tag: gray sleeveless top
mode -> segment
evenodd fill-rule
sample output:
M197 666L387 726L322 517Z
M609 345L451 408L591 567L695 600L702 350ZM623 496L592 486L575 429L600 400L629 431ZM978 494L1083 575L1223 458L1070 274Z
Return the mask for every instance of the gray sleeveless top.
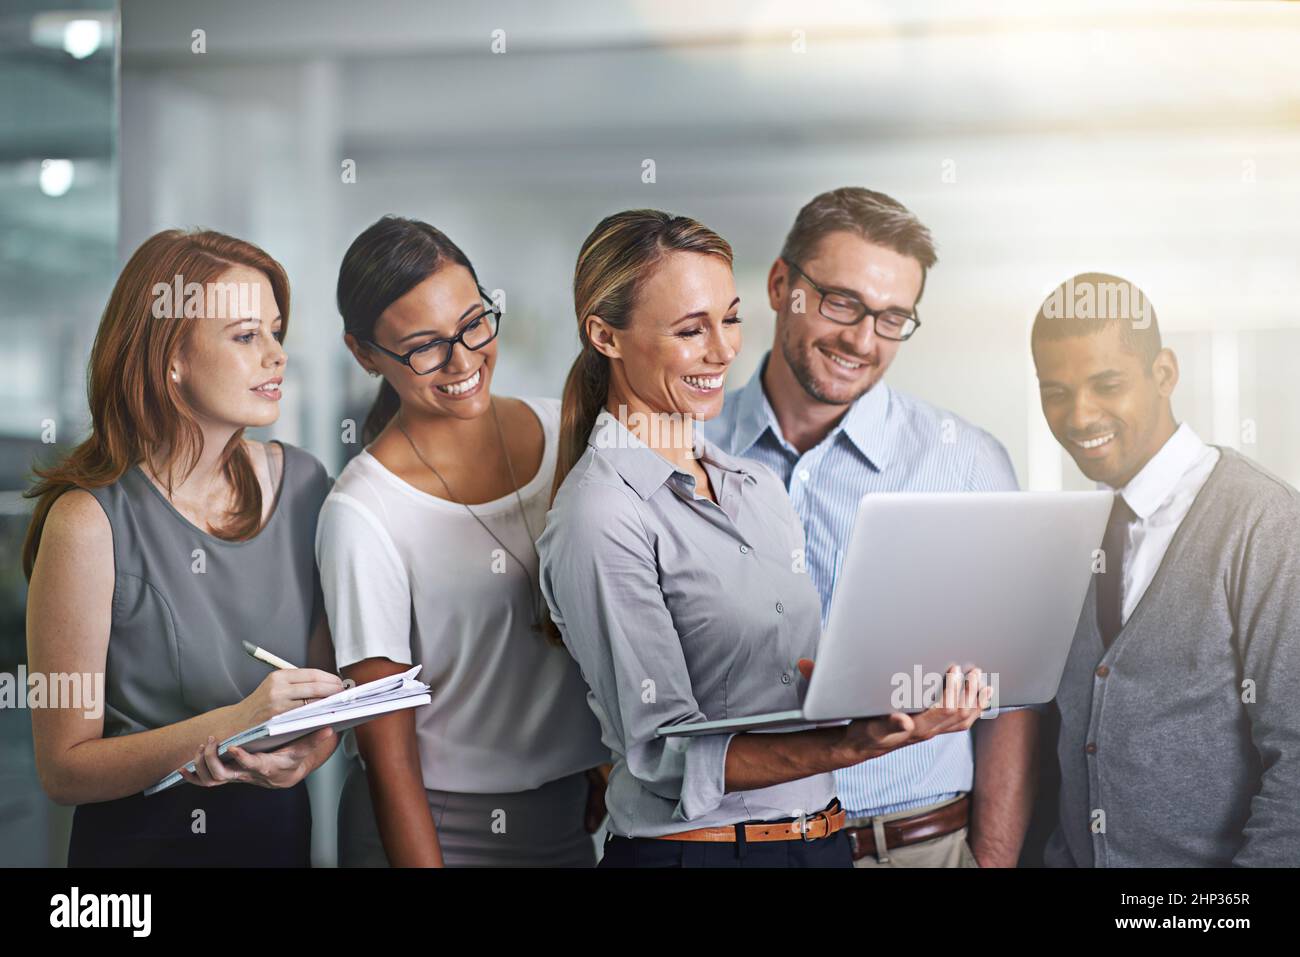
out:
M112 527L115 579L105 681L104 737L155 729L236 702L251 694L269 673L269 666L247 655L241 644L245 639L305 668L309 635L323 605L314 557L314 540L318 514L331 482L322 464L308 452L282 442L283 468L274 510L259 534L243 542L224 541L192 525L136 465L110 486L88 490L102 505Z

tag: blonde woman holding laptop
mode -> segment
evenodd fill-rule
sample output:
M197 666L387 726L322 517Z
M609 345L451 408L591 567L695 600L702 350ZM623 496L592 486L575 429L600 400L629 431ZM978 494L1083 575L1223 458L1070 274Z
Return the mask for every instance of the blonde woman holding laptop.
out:
M615 759L607 793L611 829L601 866L853 866L830 772L946 732L968 729L980 714L979 672L952 672L942 705L911 717L903 713L805 732L658 738L660 725L797 709L820 635L820 596L796 560L803 547L803 531L779 479L761 464L730 456L695 431L693 422L719 414L727 371L739 349L741 320L729 244L695 220L652 210L631 210L605 218L584 242L577 261L573 288L581 349L565 387L556 496L540 544L543 587L552 616L591 690L589 698Z

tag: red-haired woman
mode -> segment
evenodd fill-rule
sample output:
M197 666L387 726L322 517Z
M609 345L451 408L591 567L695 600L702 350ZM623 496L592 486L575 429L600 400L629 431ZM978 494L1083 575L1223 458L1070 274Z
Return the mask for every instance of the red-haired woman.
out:
M215 754L219 741L285 710L341 690L343 682L329 671L331 656L312 551L316 518L330 483L322 465L308 453L285 443L260 443L244 438L244 429L275 423L286 358L282 345L289 318L289 286L283 268L260 248L220 233L167 231L152 236L131 256L111 293L92 351L88 384L92 434L57 465L35 471L40 480L27 494L38 499L22 554L29 587L27 632L29 669L55 686L85 685L79 701L62 699L32 713L38 773L46 793L59 804L75 805L69 865L309 866L311 819L304 778L333 752L337 739L328 729L264 755L232 748L230 765ZM245 638L295 665L320 665L272 671L242 650ZM192 759L197 764L184 783L146 798L141 791Z

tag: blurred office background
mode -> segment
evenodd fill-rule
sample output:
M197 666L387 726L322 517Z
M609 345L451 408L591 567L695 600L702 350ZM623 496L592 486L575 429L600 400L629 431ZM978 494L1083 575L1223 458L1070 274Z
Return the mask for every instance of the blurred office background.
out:
M85 0L55 4L39 0L5 0L0 6L0 475L0 672L12 675L25 660L25 584L19 554L30 511L20 492L28 485L33 460L55 453L49 438L64 448L89 425L83 377L95 328L120 263L118 252L116 13L112 0ZM28 710L0 706L0 866L63 864L70 811L47 801L36 780Z
M4 492L0 669L23 659L23 583L16 559L26 511L17 496L50 421L62 446L85 429L84 368L93 331L117 268L144 238L163 227L205 225L260 243L287 266L294 290L283 415L271 434L306 447L336 472L357 448L341 442L344 420L361 418L375 388L344 351L332 293L342 253L356 233L385 212L424 218L446 231L468 253L485 285L507 294L498 391L557 395L577 344L569 287L577 246L602 215L635 205L692 214L734 243L747 342L729 383L743 385L768 345L772 328L764 277L798 208L819 191L846 184L876 187L909 204L933 230L941 252L920 310L925 326L901 351L888 380L989 429L1008 447L1023 486L1040 489L1088 487L1042 423L1026 335L1041 297L1066 276L1089 269L1120 273L1145 288L1183 368L1174 411L1208 440L1236 448L1300 486L1300 279L1296 267L1300 176L1300 4L1257 2L687 2L680 0L551 3L310 0L124 0L122 5L7 0L0 16L0 282L0 475ZM62 862L69 811L49 805L36 787L27 713L0 710L0 864ZM339 756L316 784L317 861L331 864Z

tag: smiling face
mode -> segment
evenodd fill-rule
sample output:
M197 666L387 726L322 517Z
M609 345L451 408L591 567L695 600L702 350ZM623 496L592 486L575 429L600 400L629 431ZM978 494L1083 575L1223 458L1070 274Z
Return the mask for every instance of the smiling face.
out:
M455 345L449 362L439 370L422 375L386 354L366 347L348 334L346 342L364 368L381 373L399 394L403 410L470 420L489 410L491 378L497 356L498 342L495 338L477 350L468 350L462 342ZM404 355L435 338L448 339L484 319L485 306L472 274L461 265L452 263L440 268L386 308L374 325L373 339L392 353Z
M183 396L201 421L218 427L262 427L277 421L283 374L287 358L281 345L282 327L280 309L267 276L257 270L239 265L224 272L215 282L225 284L243 284L248 293L243 301L252 305L250 318L228 318L211 316L195 321L170 368Z
M1033 349L1043 411L1054 437L1070 454L1085 476L1114 488L1124 487L1164 444L1175 429L1169 398L1178 380L1177 360L1169 349L1161 349L1149 369L1138 354L1125 343L1117 319L1093 334L1035 341Z
M588 319L587 333L596 348L611 359L610 406L627 405L629 412L680 413L708 421L722 410L725 376L741 345L739 302L730 265L715 255L677 251L667 253L640 287L627 329L616 330L593 317Z
M820 294L808 282L855 297L874 311L892 308L912 313L922 290L923 272L918 260L870 242L855 233L836 230L820 239L814 257L796 265L808 275L806 280L780 260L772 267L768 286L770 302L777 314L776 345L772 359L785 363L802 388L815 401L833 405L848 405L880 381L902 343L878 337L869 318L849 327L820 315Z

